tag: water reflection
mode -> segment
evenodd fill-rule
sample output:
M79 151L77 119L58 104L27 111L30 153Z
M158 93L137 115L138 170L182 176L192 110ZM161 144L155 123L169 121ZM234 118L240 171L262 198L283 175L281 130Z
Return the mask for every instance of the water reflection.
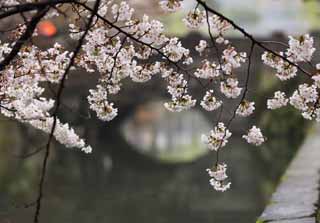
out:
M191 161L196 159L207 152L206 149L200 141L200 137L201 133L206 132L210 129L209 123L205 119L200 112L194 110L180 113L180 114L169 112L163 107L163 101L151 102L144 105L140 105L131 117L127 120L125 122L122 128L125 138L131 145L140 152L166 162L172 162Z

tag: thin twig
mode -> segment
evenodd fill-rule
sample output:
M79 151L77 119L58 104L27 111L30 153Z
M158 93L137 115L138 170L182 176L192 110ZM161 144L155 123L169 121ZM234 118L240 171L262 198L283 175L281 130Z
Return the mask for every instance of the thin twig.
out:
M93 21L95 15L98 10L100 2L100 0L96 0L93 10L93 12L90 17L88 22L87 27L84 33L79 40L77 46L73 52L73 54L70 60L70 62L63 75L61 80L57 94L55 107L53 115L53 122L49 137L47 142L45 154L43 161L42 169L41 174L39 185L39 192L38 197L36 203L36 207L34 217L34 223L38 223L40 214L42 198L43 198L43 190L44 184L47 168L48 159L50 154L50 146L54 136L54 132L56 127L57 121L57 115L61 103L62 95L66 78L70 70L73 65L77 55L81 49L82 46L85 38L88 32Z
M292 62L286 57L281 55L275 51L268 47L264 45L261 41L257 40L254 36L250 34L243 28L238 25L232 20L219 12L208 6L206 2L202 0L196 0L206 11L218 16L222 19L226 21L231 24L232 27L237 30L250 40L256 45L265 50L282 59L290 65L295 67L303 73L310 77L312 76L312 74L305 70L300 66L297 64Z

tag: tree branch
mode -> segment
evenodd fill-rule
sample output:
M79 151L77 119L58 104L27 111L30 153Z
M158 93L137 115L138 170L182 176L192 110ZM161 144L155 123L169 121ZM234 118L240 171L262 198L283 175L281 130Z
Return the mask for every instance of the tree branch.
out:
M39 192L38 197L36 203L36 208L34 218L34 223L38 223L39 221L40 212L41 208L41 203L43 196L43 190L46 173L48 160L50 153L50 146L53 139L55 128L56 130L57 118L57 114L59 110L59 108L61 104L61 98L63 91L66 78L70 70L73 65L77 55L81 49L82 46L85 38L90 28L93 21L95 15L98 10L99 4L100 4L100 0L96 0L94 7L92 11L93 11L90 17L84 33L80 39L79 40L77 46L73 52L73 54L70 60L70 62L63 75L58 89L56 103L53 115L53 122L49 137L47 142L45 155L43 161L42 169L41 174L39 185Z
M9 54L0 62L0 71L4 70L6 66L10 64L10 63L15 57L19 52L25 42L31 37L35 30L38 23L44 16L49 10L49 7L45 7L40 9L39 9L36 15L33 16L31 20L28 24L25 31L21 36L16 42Z
M232 20L219 12L208 6L206 2L203 0L196 0L198 4L199 4L205 9L207 13L209 12L220 17L222 19L226 21L232 25L234 29L235 29L241 33L250 40L256 45L268 52L269 52L278 57L282 59L289 64L297 68L298 70L307 75L311 78L312 74L305 70L297 64L292 62L287 58L286 57L281 55L263 44L263 43L257 40L254 36L250 34L243 28L238 25Z

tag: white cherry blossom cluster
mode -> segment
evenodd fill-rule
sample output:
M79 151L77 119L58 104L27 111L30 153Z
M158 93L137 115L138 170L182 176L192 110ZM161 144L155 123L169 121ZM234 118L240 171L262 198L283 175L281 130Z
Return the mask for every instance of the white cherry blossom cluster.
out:
M217 151L223 147L228 143L228 139L231 137L232 133L225 127L224 123L220 122L219 122L217 126L215 126L213 130L212 129L208 135L202 134L201 139L203 143L207 145L208 149L211 150Z
M209 181L211 186L217 191L219 191L223 192L229 189L231 185L231 182L226 182L226 181L228 177L226 173L227 169L227 165L224 163L222 164L218 164L212 169L207 169L208 174L211 178Z
M213 62L209 62L208 60L204 60L202 65L199 69L198 67L196 71L194 74L196 77L204 79L213 79L220 76L221 72L220 71L220 66Z
M196 29L200 27L205 23L206 19L206 14L204 10L200 10L197 8L194 10L190 11L187 15L183 20L183 21L188 28L192 29Z
M290 98L289 101L291 105L300 111L303 117L310 120L314 118L318 121L320 120L319 114L320 110L318 103L319 99L319 94L316 85L301 84L296 91L295 90L293 94Z
M203 40L200 40L199 43L195 48L195 50L199 52L200 54L201 55L208 46L208 45L207 41Z
M168 56L169 59L175 62L177 62L184 58L188 58L189 54L190 51L182 46L181 42L177 39L179 38L172 38L168 41L170 42L164 47L163 51L166 56Z
M158 2L160 3L159 4L162 9L166 12L175 12L181 9L181 4L182 0L162 0Z
M222 105L222 101L217 99L214 95L213 97L213 90L209 90L211 91L207 91L205 95L200 103L201 106L207 111L213 111L218 109Z
M223 70L225 74L232 74L233 70L242 66L240 65L245 62L247 56L245 52L238 53L234 47L230 46L228 48L223 51L223 53L222 57L223 61L222 70Z
M2 7L5 6L9 6L18 4L19 2L16 0L6 0L0 3L1 8Z
M168 84L168 91L171 95L172 96L172 100L171 102L167 102L164 104L165 108L172 112L181 112L181 111L190 109L190 108L195 106L196 102L196 100L191 97L187 92L187 81L184 79L183 74L176 73L171 70L164 70L163 74L162 76L167 80Z
M237 98L241 94L242 88L238 87L239 81L235 78L229 78L225 81L221 82L220 87L220 91L228 98Z
M288 101L290 100L286 98L286 94L285 93L280 91L276 91L274 94L274 97L272 99L268 99L267 102L267 108L272 110L280 108L287 105Z
M285 81L290 79L296 76L298 71L297 68L288 62L270 52L266 52L262 55L262 59L265 64L271 67L276 69L277 71L276 75L281 81ZM279 54L283 56L283 53L281 53Z
M220 37L216 39L217 44L218 43L228 43L228 41L225 41L225 40L223 36L228 30L232 29L232 25L227 21L223 19L216 15L213 15L209 17L208 22L209 20L209 25L211 32L216 33L217 37L218 36Z
M109 103L107 100L107 91L103 86L99 85L97 85L97 89L93 89L89 90L90 94L88 97L88 101L90 105L90 108L96 112L98 118L104 121L110 121L116 117L117 115L118 110L117 108L113 108L113 103Z
M1 100L1 114L7 117L13 118L23 123L29 124L36 128L45 132L50 133L54 127L53 135L57 141L69 148L75 147L86 153L89 153L93 150L76 134L74 129L70 127L68 123L63 124L56 116L55 126L53 127L54 119L51 114L51 110L54 108L55 100L43 96L45 89L42 83L47 82L54 85L60 81L64 73L64 69L68 66L71 54L63 49L59 44L55 44L54 47L43 51L34 46L27 46L22 49L17 56L15 64L7 66L1 73L1 86L0 90ZM11 49L7 44L1 44L0 48L1 55L2 59Z
M276 76L282 81L288 80L296 76L298 70L295 64L299 62L310 62L312 58L313 53L315 52L315 48L313 46L314 42L313 38L308 35L310 34L306 34L301 36L297 39L289 35L289 46L286 52L280 52L279 55L287 57L288 62L278 56L270 52L266 52L262 55L262 59L265 64L277 70ZM292 64L288 63L289 60Z
M320 88L320 73L315 74L317 75L312 76L312 78L314 82L314 84L318 87L316 88ZM320 68L317 67L318 72L320 69ZM316 65L319 66L320 64Z
M75 132L74 129L70 128L68 123L62 124L59 119L57 119L55 129L53 135L56 139L59 142L64 145L68 148L75 147L80 149L85 153L91 153L92 151L92 147L85 144L84 140L79 137ZM49 117L43 120L40 119L32 120L29 122L32 126L49 134L51 131L53 124L54 120L53 117Z
M113 18L120 22L122 21L126 21L131 19L132 15L133 15L134 9L129 6L127 2L123 1L119 4L113 4L111 8L111 11L113 15Z
M236 111L236 114L243 117L247 117L251 115L254 111L255 109L255 105L254 107L255 103L254 102L250 102L246 100L243 100L238 107Z
M314 43L314 42L313 38L308 34L304 34L306 35L301 36L297 39L291 36L289 36L289 47L286 53L287 56L290 61L295 62L311 61L312 56L316 49L313 47Z
M262 134L261 130L255 126L254 126L248 131L247 135L243 135L243 138L250 144L252 144L258 146L262 144L262 143L266 141L265 140L264 136Z

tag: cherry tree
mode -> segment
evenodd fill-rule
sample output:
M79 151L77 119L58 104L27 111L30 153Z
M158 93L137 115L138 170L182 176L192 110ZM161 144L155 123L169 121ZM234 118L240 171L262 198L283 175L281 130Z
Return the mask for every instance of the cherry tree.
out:
M201 139L206 146L216 154L216 159L207 170L210 184L217 191L226 191L231 185L227 175L227 164L219 159L219 154L232 135L229 126L236 117L248 117L255 112L255 104L248 96L248 92L253 53L256 48L263 49L261 59L265 65L274 69L274 74L282 83L301 74L307 76L291 96L279 90L274 93L274 97L265 101L266 109L277 109L287 106L294 106L305 119L320 121L319 91L320 87L320 64L314 64L311 59L315 51L313 38L308 34L297 37L289 36L288 43L274 42L285 47L286 51L278 52L269 47L269 43L258 40L239 25L216 10L214 4L210 5L204 0L193 0L196 6L186 14L182 20L186 27L193 30L205 28L211 41L199 39L197 45L191 47L197 52L201 62L196 64L190 53L191 48L187 48L181 44L179 38L165 35L165 26L159 21L152 19L147 15L136 15L134 9L126 2L106 0L4 0L0 3L0 18L3 22L16 17L24 21L6 32L11 37L0 42L0 111L4 116L32 126L48 134L39 187L39 193L35 203L34 222L38 222L43 194L43 188L51 144L54 139L68 148L77 148L86 153L91 153L93 148L82 139L68 123L63 123L58 116L66 83L71 70L83 69L88 73L95 73L99 75L99 81L94 89L89 90L87 98L89 108L95 113L97 118L104 122L112 121L118 114L117 105L112 102L113 96L121 93L122 83L125 79L141 83L147 82L158 74L166 84L170 98L163 106L171 112L180 112L199 106L207 112L219 111L211 132L202 134ZM69 29L69 36L77 43L73 51L68 51L61 45L56 43L45 50L38 48L33 41L33 37L37 35L37 26L41 21L53 17L64 15L71 12L72 16L66 19ZM238 32L250 43L250 51L240 53L225 34L231 30ZM256 146L263 144L266 140L260 128L253 126L242 134L245 141ZM159 7L166 13L174 13L181 10L183 0L159 0ZM236 100L237 105L228 121L222 123L221 114L226 110L224 103L230 100ZM196 98L187 92L191 80L196 81L203 90L203 98ZM246 66L246 75L243 82L238 79L237 70L242 66ZM51 98L43 95L50 85L55 85L57 90ZM213 61L208 55L212 50L218 59ZM213 86L218 88L223 97L219 96Z

